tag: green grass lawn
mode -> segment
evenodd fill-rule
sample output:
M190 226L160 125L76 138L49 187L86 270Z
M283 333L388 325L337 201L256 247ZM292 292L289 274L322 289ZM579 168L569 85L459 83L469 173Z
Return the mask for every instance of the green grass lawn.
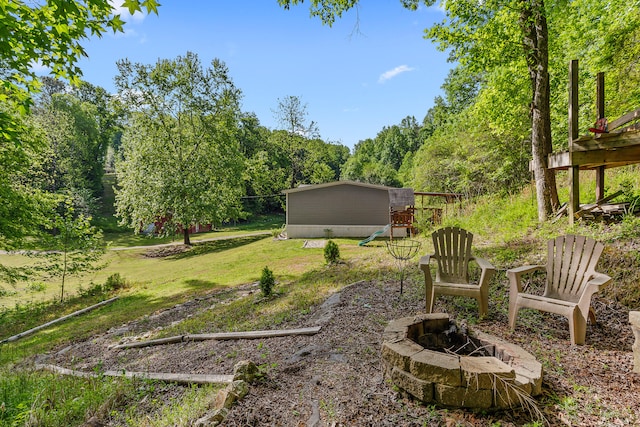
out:
M221 304L162 331L162 335L240 330L263 329L305 314L333 292L358 280L386 280L398 278L398 269L386 249L383 238L363 247L358 246L359 239L333 239L339 246L342 262L328 267L321 248L304 249L302 240L274 240L270 233L281 228L284 217L271 216L193 236L191 251L164 257L146 257L150 245L170 243L172 239L145 238L112 226L105 234L112 247L143 247L124 250L108 250L103 257L104 269L69 279L65 286L69 297L62 303L51 302L59 297L59 282L34 279L14 285L0 284L0 340L116 295L120 298L108 306L58 324L14 342L0 345L0 408L0 426L19 425L24 416L37 416L39 425L79 425L86 413L107 407L119 396L129 403L126 410L135 411L135 402L146 397L152 400L158 385L118 383L104 380L66 379L62 382L54 375L28 369L30 356L50 351L215 290L231 289L237 286L258 281L264 266L272 269L276 280L276 298L263 300L253 295ZM476 253L489 259L501 270L539 256L544 241L548 236L571 232L613 240L619 237L630 238L639 234L640 220L632 218L606 230L600 225L578 225L570 227L563 221L538 225L530 193L524 192L520 196L486 198L445 219L443 225L457 225L474 231ZM203 399L187 392L181 399L164 407L159 403L159 413L176 413L186 408L197 414ZM7 266L23 266L35 262L31 257L2 254L0 264ZM60 387L63 383L67 394L58 400L56 411L52 411L38 396L58 396ZM102 289L102 285L117 273L127 285L117 289ZM421 255L432 250L428 229L417 239L422 242ZM421 280L416 258L411 274L414 280ZM132 416L129 426L148 425Z

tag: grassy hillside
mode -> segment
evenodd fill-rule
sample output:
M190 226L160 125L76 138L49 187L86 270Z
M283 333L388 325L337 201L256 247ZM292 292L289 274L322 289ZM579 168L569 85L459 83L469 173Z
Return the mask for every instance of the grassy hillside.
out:
M273 240L270 231L280 227L282 218L275 217L224 229L198 237L225 239L196 242L190 251L175 250L180 246L150 248L159 241L136 237L120 231L107 234L115 246L136 246L127 250L109 250L104 258L105 269L72 280L73 296L63 303L52 302L51 296L57 293L57 284L34 281L13 286L4 284L0 296L0 340L115 295L121 297L117 302L85 315L54 326L15 342L0 345L0 426L21 425L20 420L37 412L41 425L78 425L91 413L98 413L109 407L122 407L122 402L139 401L142 397L157 398L157 387L110 380L94 381L63 379L68 395L57 402L56 411L49 411L42 395L55 396L60 383L57 376L30 370L34 356L102 333L110 329L184 302L213 295L224 302L156 335L274 328L280 323L303 317L330 294L350 283L361 280L398 280L398 271L383 242L378 240L365 247L357 246L357 239L338 239L342 263L327 267L321 248L304 249L301 240ZM598 269L614 277L614 283L604 291L603 298L631 309L640 307L640 245L636 244L640 231L640 220L630 214L611 224L580 222L570 227L566 218L538 225L531 189L527 188L520 194L501 197L494 196L465 202L460 210L450 210L442 225L458 225L474 232L476 252L488 259L500 270L494 281L504 287L504 270L518 265L542 262L545 256L544 243L551 236L568 233L589 235L608 244ZM204 388L184 395L174 402L156 401L158 411L194 411L186 419L202 411L201 402L216 388ZM277 281L275 298L264 300L256 289L239 297L237 290L257 281L265 265L273 271ZM7 265L28 264L34 260L20 255L0 255L0 263ZM610 192L633 181L627 172L609 179ZM423 253L431 252L430 227L426 226L419 237ZM419 284L422 279L416 262L410 264L408 281ZM583 180L584 200L589 200L590 182L588 177ZM130 425L149 425L133 416ZM246 235L261 231L262 235Z

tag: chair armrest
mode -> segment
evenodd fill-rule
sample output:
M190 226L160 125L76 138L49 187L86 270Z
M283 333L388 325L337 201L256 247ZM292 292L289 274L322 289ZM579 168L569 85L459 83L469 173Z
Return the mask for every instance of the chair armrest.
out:
M489 283L495 273L496 269L490 262L483 258L475 256L472 256L470 259L476 262L476 264L480 267L481 271L481 275L478 284L482 290L488 294Z
M490 262L483 258L475 256L471 256L471 260L475 261L479 267L483 270L493 270L495 271L496 269Z
M516 292L518 293L522 292L522 286L521 281L523 275L546 269L546 265L527 265L507 270L506 274L509 279L510 283L510 293Z
M611 277L605 274L601 273L594 273L587 283L587 286L592 286L596 287L596 291L600 291L602 287L606 286L607 285L612 281Z
M421 257L419 263L420 268L427 274L430 270L430 259L436 254L428 254Z
M594 272L586 284L584 290L580 296L580 300L578 301L578 305L583 313L588 313L591 305L591 299L593 295L598 292L612 281L612 278L606 274Z

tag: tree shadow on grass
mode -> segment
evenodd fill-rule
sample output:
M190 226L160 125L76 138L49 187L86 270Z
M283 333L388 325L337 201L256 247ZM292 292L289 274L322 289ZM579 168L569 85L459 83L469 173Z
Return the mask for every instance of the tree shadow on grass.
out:
M250 236L204 242L198 242L194 244L190 250L169 256L168 255L167 259L179 260L212 253L216 253L237 248L246 245L262 240L269 236L259 235L257 236Z
M191 288L198 290L207 291L220 291L227 288L214 282L206 280L194 279L189 279L184 281L185 284Z

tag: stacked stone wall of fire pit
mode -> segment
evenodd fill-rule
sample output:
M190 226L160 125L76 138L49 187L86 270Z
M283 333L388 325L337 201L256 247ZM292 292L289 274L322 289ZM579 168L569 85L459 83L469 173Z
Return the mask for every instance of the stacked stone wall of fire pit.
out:
M432 313L392 320L384 331L382 353L385 375L397 387L426 403L435 403L445 406L488 409L520 406L522 396L534 396L541 393L542 375L542 366L533 356L518 346L479 331L463 335L467 338L464 351L459 354L447 352L451 345L453 335L460 335L457 326L446 313Z

